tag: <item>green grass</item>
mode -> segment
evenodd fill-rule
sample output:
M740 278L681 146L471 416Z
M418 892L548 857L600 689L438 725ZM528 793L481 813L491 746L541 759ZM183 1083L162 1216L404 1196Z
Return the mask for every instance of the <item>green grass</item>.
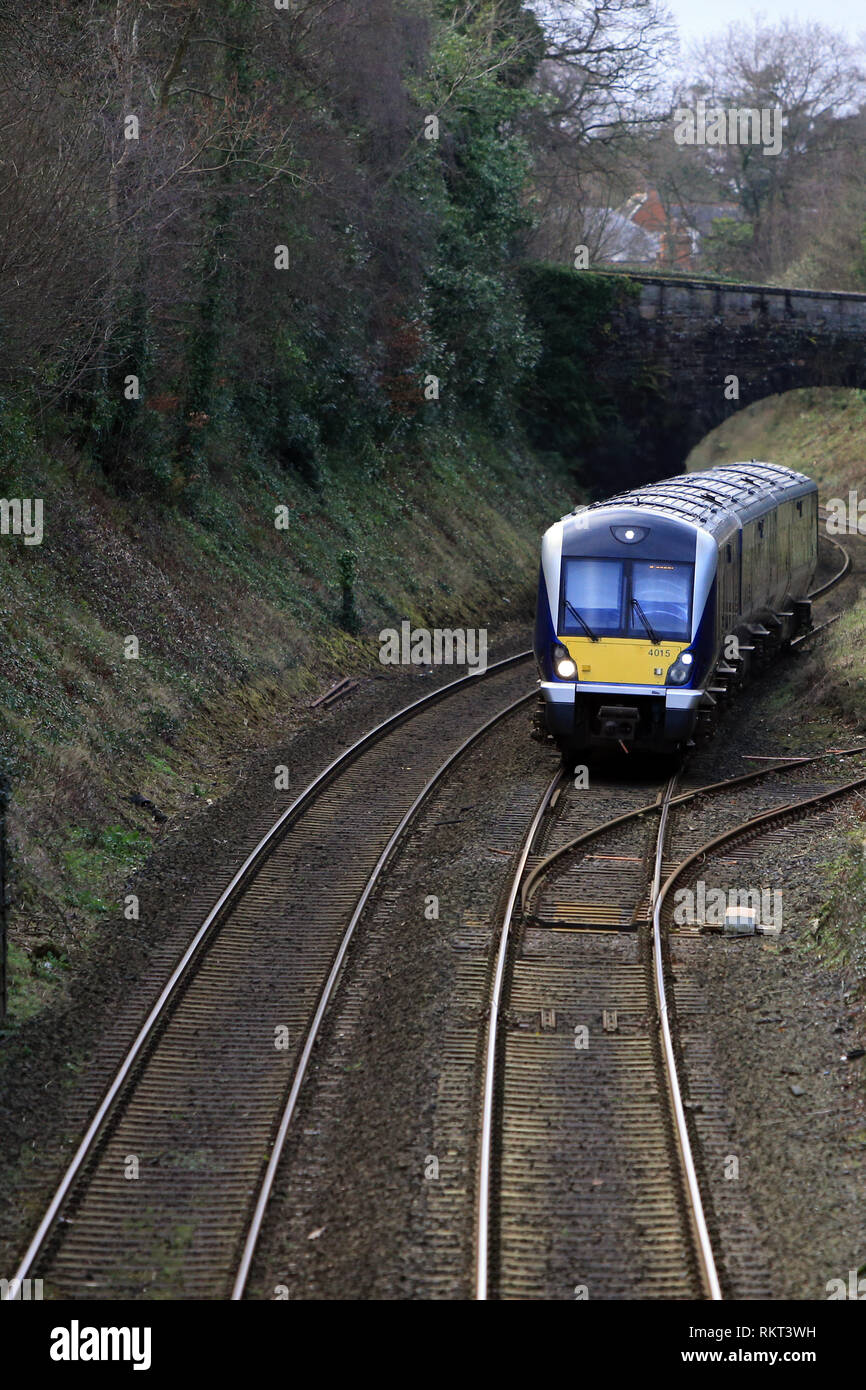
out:
M842 852L833 860L818 867L818 874L829 890L810 933L806 934L801 943L803 954L816 956L826 967L845 974L849 983L852 1000L861 1001L866 997L866 822L861 829L849 832Z
M692 451L685 466L688 472L755 457L796 469L816 479L824 501L832 496L847 497L847 489L866 486L866 391L831 388L808 388L766 398L738 411L704 438Z
M99 895L103 885L117 883L127 872L143 863L151 849L151 840L136 830L113 825L96 834L85 828L71 826L67 831L67 848L62 851L66 902L90 914L102 914L108 912L113 904Z
M32 968L33 963L25 951L13 941L8 943L7 966L8 990L8 1010L10 1018L17 1022L22 1022L38 1013L43 1006L48 995L54 991L45 989L45 983Z
M65 851L64 856L71 880L77 884L95 879L110 865L129 868L143 861L151 846L151 841L136 830L130 830L114 824L94 836L89 830L72 826L66 834L70 848Z
M162 773L168 776L173 776L173 770L167 761L163 758L157 757L151 754L147 754L145 759L148 764L158 772Z

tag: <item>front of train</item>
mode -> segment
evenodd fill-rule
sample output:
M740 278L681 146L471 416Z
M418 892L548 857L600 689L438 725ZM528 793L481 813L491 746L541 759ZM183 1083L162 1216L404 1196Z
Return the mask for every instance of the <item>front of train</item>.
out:
M718 644L715 629L715 582L718 549L713 537L696 525L645 506L598 504L569 514L550 528L543 537L535 638L535 649L546 728L565 752L618 745L628 750L672 751L690 737L705 695L702 686L713 666Z

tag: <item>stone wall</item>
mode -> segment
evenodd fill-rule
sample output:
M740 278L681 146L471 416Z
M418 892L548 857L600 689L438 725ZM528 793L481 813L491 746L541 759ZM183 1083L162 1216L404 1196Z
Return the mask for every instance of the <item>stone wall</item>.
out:
M711 429L737 410L769 395L807 386L866 387L866 295L708 282L633 275L628 278L640 286L639 298L623 300L613 317L609 351L595 367L622 402L622 420L635 442L635 481L680 471L691 448ZM733 396L732 375L737 378L738 399Z

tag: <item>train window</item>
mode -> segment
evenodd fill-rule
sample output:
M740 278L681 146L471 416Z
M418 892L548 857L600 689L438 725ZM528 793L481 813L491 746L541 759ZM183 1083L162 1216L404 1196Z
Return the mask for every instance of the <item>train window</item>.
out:
M802 498L796 502L798 514L802 516Z
M620 632L623 603L624 573L622 560L581 557L564 559L562 606L559 631L564 634L587 635L583 624L588 625L596 635L614 635Z
M732 551L732 547L730 543L727 543L726 548L726 558L728 563L731 563L733 558Z
M764 521L760 520L758 523L758 533L759 537L763 538L764 534Z
M631 593L630 614L629 635L642 634L646 629L644 618L657 631L660 638L683 640L689 639L693 572L692 565L644 561L634 561L631 567Z
M691 634L691 608L694 568L693 564L659 561L622 561L598 557L564 557L558 633L562 635L608 637L615 636L648 636L647 623L659 640L688 640Z

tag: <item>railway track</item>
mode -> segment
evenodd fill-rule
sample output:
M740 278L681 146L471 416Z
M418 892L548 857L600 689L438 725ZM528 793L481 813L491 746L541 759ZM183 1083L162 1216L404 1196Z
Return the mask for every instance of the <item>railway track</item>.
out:
M526 652L438 690L387 720L338 757L275 822L243 864L191 939L103 1097L10 1284L10 1294L31 1274L42 1278L48 1297L241 1298L279 1158L315 1040L360 915L407 828L433 790L470 746L535 692L526 693Z
M839 542L830 537L825 531L823 538L829 545L835 549L841 559L840 568L824 581L810 592L809 598L814 599L825 594L839 583L849 574L852 564L852 558L850 552ZM827 521L827 512L823 508L819 508L819 519Z
M525 701L527 652L452 684L387 720L336 759L272 825L202 922L116 1072L11 1283L38 1274L51 1297L242 1297L276 1173L313 1050L360 917L418 812L468 749ZM568 788L562 768L549 784L520 847L499 930L481 1058L483 1075L475 1212L476 1297L721 1297L713 1249L713 1215L705 1215L697 1130L679 1069L675 1017L666 991L668 915L673 885L716 849L716 842L684 843L678 812L695 799L745 794L778 774L799 775L822 756L774 765L721 783L681 790L666 774L593 786L591 799ZM747 838L863 786L864 778L840 788L822 787L797 803L762 807L725 835ZM466 1073L478 1059L473 1046L457 1058ZM814 593L823 593L848 573L843 567ZM350 844L354 862L334 880Z
M673 779L665 778L656 788L661 814L654 848L647 843L645 819L637 814L647 791L612 783L595 788L610 804L631 798L634 810L610 819L615 837L594 853L583 884L569 886L567 897L585 899L595 923L556 929L533 925L521 907L521 889L545 857L571 839L569 822L586 815L586 791L565 789L561 776L547 791L527 836L503 918L487 1042L477 1223L476 1298L695 1298L718 1295L718 1283L693 1168L688 1132L678 1122L682 1111L676 1073L658 1028L659 997L665 1004L665 983L653 953L649 922L632 929L643 895L658 882Z
M577 791L559 779L549 786L529 828L503 915L487 1042L477 1220L476 1297L720 1298L725 1274L716 1269L717 1222L703 1161L705 1147L727 1152L712 1107L712 1079L694 1080L684 1062L674 997L689 1007L688 983L671 977L668 940L674 934L698 935L700 925L679 926L672 921L676 888L694 885L713 858L741 877L752 846L765 844L767 835L787 836L805 817L828 817L838 800L866 790L866 776L838 779L846 759L866 755L865 745L797 759L778 760L753 772L704 786L678 787L676 777L658 785L652 801L642 787L609 779ZM767 1277L747 1231L729 1233L736 1216L726 1215L732 1276L749 1297L767 1297ZM704 840L695 808L701 804L729 824L717 835ZM599 824L590 805L596 800L614 814ZM833 786L815 774L829 760L837 780Z

